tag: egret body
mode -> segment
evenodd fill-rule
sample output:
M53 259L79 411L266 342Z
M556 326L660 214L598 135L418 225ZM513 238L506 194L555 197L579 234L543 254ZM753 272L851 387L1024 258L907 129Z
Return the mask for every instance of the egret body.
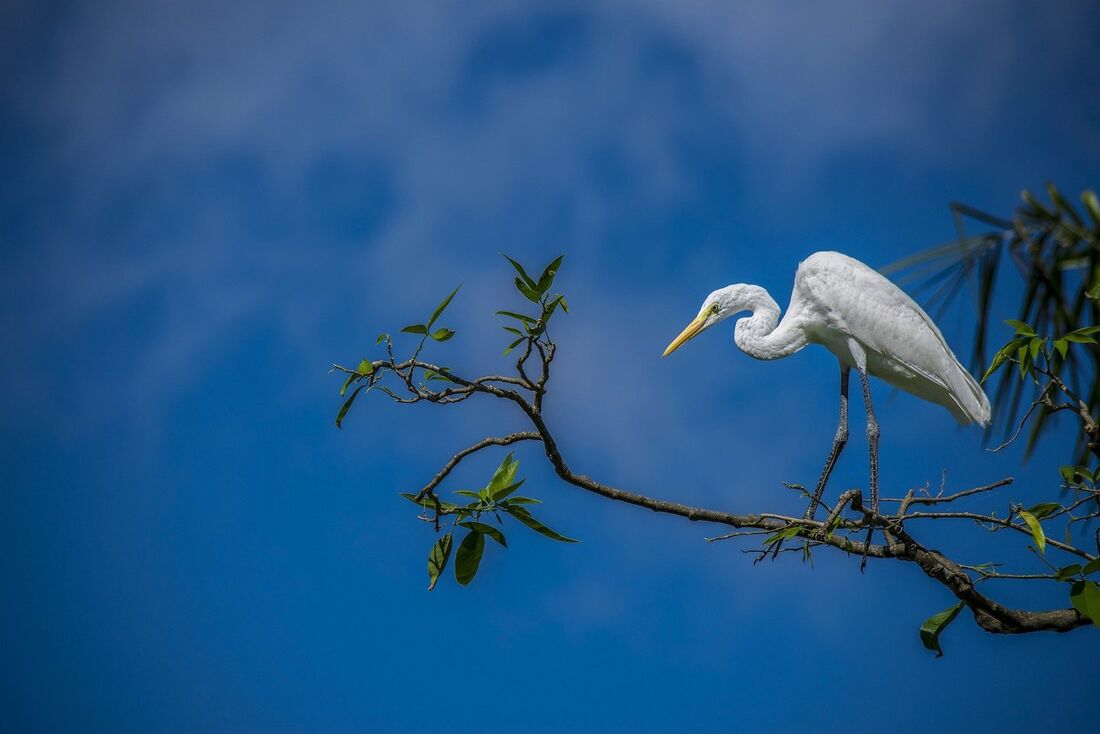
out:
M944 407L962 424L988 425L991 415L990 403L979 384L962 366L929 316L895 284L862 262L837 252L817 252L799 264L788 309L780 321L780 307L764 288L738 283L715 291L706 298L698 315L669 345L662 356L666 356L703 331L738 313L751 312L736 322L733 340L742 351L756 359L777 359L791 355L811 343L824 345L840 362L840 420L833 445L805 516L811 520L833 467L847 440L847 402L849 371L854 368L859 376L866 409L871 468L870 485L872 508L878 511L878 424L872 407L868 374L921 398Z

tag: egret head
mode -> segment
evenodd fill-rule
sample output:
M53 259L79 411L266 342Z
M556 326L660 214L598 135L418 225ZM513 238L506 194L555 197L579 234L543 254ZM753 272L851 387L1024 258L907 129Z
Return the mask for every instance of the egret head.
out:
M742 284L735 284L716 290L707 296L698 315L668 346L662 356L667 356L703 331L731 316L746 310L747 295L746 291L748 287Z

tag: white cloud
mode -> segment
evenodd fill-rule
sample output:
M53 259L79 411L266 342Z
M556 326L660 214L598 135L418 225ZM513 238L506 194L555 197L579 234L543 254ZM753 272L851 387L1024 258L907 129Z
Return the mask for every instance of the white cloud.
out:
M207 360L260 315L280 321L286 338L311 357L327 350L319 327L344 314L351 293L359 313L406 314L432 300L450 281L465 281L466 318L491 311L497 275L485 272L497 250L567 250L574 291L588 296L583 325L569 332L575 350L619 367L610 381L582 362L562 361L562 379L576 395L566 414L600 400L633 443L652 439L652 417L660 415L663 439L678 447L715 437L653 387L675 369L651 360L654 331L665 336L681 306L660 290L689 276L699 283L723 242L687 243L678 272L664 275L656 262L643 299L606 267L606 238L613 225L640 212L675 208L691 201L697 184L675 151L702 124L728 134L731 154L744 160L745 178L777 192L808 191L818 166L851 147L878 144L900 156L950 158L953 139L965 140L988 128L1009 93L1023 38L984 32L997 6L821 5L673 3L540 6L538 12L498 3L452 6L433 3L334 4L96 3L58 20L49 34L47 62L7 94L23 119L57 137L47 169L70 179L74 197L68 219L48 231L29 287L49 305L15 329L13 340L40 348L153 293L164 313L131 349L142 380L118 379L109 392L126 396L78 413L81 421L118 410L149 416L146 397L188 384ZM293 209L316 163L328 157L376 161L389 178L394 203L379 230L329 264L305 234L252 236L247 205L196 195L188 175L232 156L249 160L269 198ZM502 27L560 12L582 18L588 30L573 55L528 74L491 76L473 102L462 103L467 59ZM160 238L157 210L136 230L150 238L135 247L133 228L112 243L109 221L120 200L143 200L154 177L170 183L151 198L161 208L178 194L186 234ZM1057 71L1078 51L1069 44L1044 43L1063 27L1044 10L1028 28L1029 41L1048 47ZM599 180L594 160L610 151L622 167L625 191L611 190ZM642 58L658 40L679 65L680 76L654 74ZM426 264L423 278L410 274L413 264ZM43 389L25 369L22 383ZM723 378L709 376L706 384L721 390Z

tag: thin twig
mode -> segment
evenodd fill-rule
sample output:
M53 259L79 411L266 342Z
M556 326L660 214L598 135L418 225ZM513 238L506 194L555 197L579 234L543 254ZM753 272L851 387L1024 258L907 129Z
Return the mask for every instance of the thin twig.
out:
M466 457L490 446L504 446L521 441L530 440L540 440L540 435L534 432L518 432L500 437L488 437L467 448L457 452L429 482L415 496L417 503L421 500L445 479L458 464Z

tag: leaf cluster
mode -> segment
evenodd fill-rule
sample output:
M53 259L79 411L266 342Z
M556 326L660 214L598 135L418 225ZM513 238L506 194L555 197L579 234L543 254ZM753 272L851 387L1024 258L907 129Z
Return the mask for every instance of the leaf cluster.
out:
M402 492L403 497L424 509L436 513L431 518L440 534L430 550L427 563L430 591L434 588L448 564L454 533L462 529L465 533L455 554L454 573L456 581L463 586L468 585L477 574L484 554L486 536L503 548L507 548L503 517L509 516L535 532L556 541L569 543L578 542L553 530L534 517L529 507L542 502L534 498L514 494L526 481L514 478L520 464L510 452L496 469L486 485L478 490L458 489L453 493L469 500L464 504L439 500L434 494L419 495Z
M544 334L551 318L559 308L566 313L570 310L563 294L551 294L550 290L565 256L559 256L545 267L537 279L531 277L520 263L507 255L503 255L513 267L517 274L513 281L516 288L528 301L538 307L537 314L533 315L507 310L497 310L496 314L512 319L517 325L508 325L501 327L514 338L502 352L506 355L525 341L534 341Z
M1011 278L1020 277L1013 289L1017 303L1017 320L1038 334L1061 334L1050 346L1062 355L1056 371L1077 394L1081 395L1093 416L1100 415L1100 349L1068 350L1071 343L1097 332L1082 334L1081 330L1100 323L1100 202L1094 191L1084 190L1075 206L1054 184L1046 184L1047 202L1026 189L1021 194L1021 202L1010 220L957 203L952 204L958 236L954 242L929 249L884 268L886 273L900 272L903 281L911 282L933 317L938 319L963 291L974 288L977 320L973 333L972 368L984 369L995 322L992 312L995 293ZM1038 388L1002 373L991 393L995 423L989 430L1000 429L1006 438L1026 409L1026 394L1036 397ZM1020 356L1015 360L1021 367L1035 357L1035 335L1019 334L1009 351ZM1032 415L1025 449L1029 454L1050 425L1047 412ZM1086 437L1080 437L1073 450L1078 461L1088 450ZM1006 360L999 350L992 361L998 366ZM975 223L983 230L978 235L967 232Z
M385 358L373 360L365 357L354 370L334 364L334 369L347 375L339 393L344 400L336 416L336 427L340 427L359 395L377 387L398 402L457 402L474 393L481 383L497 381L519 386L535 392L535 406L539 405L542 383L534 383L523 372L523 363L535 346L544 361L552 358L553 346L547 335L547 325L558 310L568 313L568 305L563 294L550 292L565 256L554 258L534 279L518 261L504 254L515 271L514 285L526 301L536 307L532 314L509 309L495 312L518 323L503 328L516 338L505 351L505 355L525 340L529 346L517 365L520 378L483 378L473 383L459 379L446 367L436 367L417 360L428 342L442 343L451 340L457 331L437 324L460 289L456 287L436 306L425 320L405 326L399 332L419 337L410 358L399 362L394 356L394 342L389 334L380 334L375 344L384 346ZM434 484L418 493L401 493L425 512L439 536L428 553L429 590L435 587L444 570L451 564L457 582L465 587L475 578L485 552L486 538L507 549L503 518L509 517L536 533L559 542L578 542L557 532L535 517L531 508L541 500L515 493L526 480L515 478L519 463L509 452L486 484L479 490L458 489L453 492L461 499L450 501L439 499ZM409 396L403 398L383 383L390 375ZM440 391L430 387L434 381L451 385Z

